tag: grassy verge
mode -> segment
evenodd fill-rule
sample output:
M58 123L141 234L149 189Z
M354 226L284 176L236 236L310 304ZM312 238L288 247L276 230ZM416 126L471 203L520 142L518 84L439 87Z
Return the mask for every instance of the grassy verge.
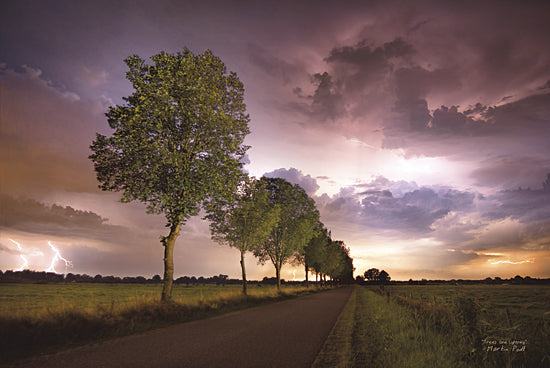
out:
M341 368L353 366L353 361L354 349L353 342L354 340L352 335L354 330L357 304L357 294L358 288L355 287L346 305L339 316L332 330L312 366L312 368Z
M344 309L315 362L313 367L465 367L470 366L459 362L456 356L456 340L442 339L441 334L426 324L415 319L414 312L409 309L391 301L386 297L371 291L364 287L356 287L348 303Z
M290 287L282 288L280 292L273 288L259 288L250 290L249 296L244 296L238 288L195 288L191 294L175 296L173 303L163 304L158 301L158 294L154 297L140 297L118 300L112 298L108 304L103 298L94 306L89 302L85 308L76 303L61 302L56 305L49 303L41 308L35 305L27 310L21 306L17 309L4 306L0 319L0 364L5 363L39 354L47 353L97 340L122 336L168 325L212 316L260 305L314 292L317 288Z
M548 352L549 340L547 318L538 324L532 323L530 334L522 332L523 340L518 340L517 332L525 329L519 325L513 325L513 316L504 317L504 326L498 328L486 320L484 304L468 293L461 293L443 302L439 302L432 294L428 300L417 299L398 293L391 295L385 290L357 286L333 329L313 366L317 368L322 367L550 367ZM501 314L498 310L492 309L493 314ZM524 339L528 342L525 350L523 344ZM487 345L488 341L495 341L494 345ZM481 290L476 290L479 296ZM524 290L514 290L520 293Z

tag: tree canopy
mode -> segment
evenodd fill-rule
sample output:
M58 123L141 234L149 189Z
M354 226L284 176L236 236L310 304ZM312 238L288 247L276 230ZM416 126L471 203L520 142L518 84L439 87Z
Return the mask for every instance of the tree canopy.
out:
M242 143L249 132L249 119L244 102L244 87L235 73L227 71L223 62L210 51L195 55L185 47L182 52L171 54L161 52L151 57L152 65L135 54L125 60L129 70L126 75L134 90L130 96L123 98L125 104L110 107L107 114L108 124L114 131L110 137L98 134L91 146L93 163L101 189L122 192L122 203L136 200L146 203L148 213L164 214L171 232L160 240L165 249L165 266L162 300L170 300L173 274L173 247L181 226L191 217L197 215L207 199L214 197L230 197L243 176L242 169L242 159L248 147Z
M266 241L272 230L277 224L279 220L280 209L278 205L272 206L269 199L265 181L247 178L241 182L236 194L232 200L215 199L209 203L207 218L210 222L210 228L213 240L239 249L241 256L240 260L243 282L243 294L247 293L247 283L244 256L246 252L253 251Z
M314 202L299 185L293 185L284 179L278 178L270 178L262 177L260 180L264 182L269 196L269 202L270 206L279 208L279 220L276 226L272 230L266 241L259 247L254 250L254 254L263 263L269 260L272 262L276 270L277 286L280 287L280 272L283 265L292 257L296 254L302 252L304 247L315 234L316 226L319 221L319 213Z
M364 272L364 278L371 282L378 282L385 283L390 281L391 279L390 275L384 270L380 271L376 268L372 268Z
M352 259L349 255L349 248L346 247L343 241L333 240L331 233L322 223L319 223L317 232L315 236L311 238L308 244L304 249L304 253L300 259L305 265L306 269L306 273L310 270L326 279L328 275L333 281L350 283L353 282L353 274L354 268Z

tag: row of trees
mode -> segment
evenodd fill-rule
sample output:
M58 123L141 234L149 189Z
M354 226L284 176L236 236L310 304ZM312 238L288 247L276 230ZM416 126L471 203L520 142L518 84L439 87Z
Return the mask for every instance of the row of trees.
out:
M286 262L305 265L306 282L308 286L308 275L311 270L319 275L341 281L353 281L353 265L348 250L342 241L332 241L329 232L319 220L319 213L314 202L299 185L293 185L284 179L263 177L257 180L253 178L242 181L236 195L230 201L217 199L209 203L207 219L211 221L212 239L236 248L241 252L241 265L243 285L243 293L247 294L247 282L244 258L246 253L250 252L263 264L270 261L275 268L277 287L280 287L281 268Z
M316 282L320 277L325 283L327 276L335 281L343 283L352 283L354 270L353 261L349 254L349 248L346 247L343 241L333 240L331 236L331 232L319 222L316 234L310 241L298 258L299 261L304 264L306 275L306 285L308 282L308 272L311 271L316 274Z
M158 284L162 283L162 279L160 275L155 275L151 278L147 278L143 276L128 276L122 277L110 275L103 275L99 274L92 276L85 274L75 274L71 273L63 274L59 274L51 272L28 270L18 271L8 270L4 271L0 270L0 283L27 283L40 284L45 283L49 284L64 283L91 283L114 284ZM182 276L174 280L174 284L197 285L213 284L218 285L237 285L242 283L242 279L231 279L226 275L221 274L210 277ZM278 280L274 277L265 277L261 280L257 280L249 281L250 284L258 286L267 285L275 285ZM289 281L281 279L281 284L304 284L306 281Z
M315 235L319 225L319 214L313 201L301 187L276 178L250 179L243 170L243 163L248 146L244 145L250 119L244 103L244 87L234 72L227 72L224 63L209 50L196 56L185 47L182 52L171 54L163 52L151 57L152 65L135 55L124 60L130 70L125 74L135 90L129 97L123 97L125 104L110 107L106 115L109 126L115 131L108 137L98 133L90 148L94 152L90 155L101 190L122 192L122 203L136 200L146 203L148 213L164 214L169 234L160 238L164 250L164 268L162 301L170 301L174 271L173 250L181 228L190 217L198 215L201 208L206 209L214 240L240 249L244 292L246 293L245 253L251 252L262 262L271 261L275 267L278 287L282 265L292 259L306 259L304 248ZM324 266L322 273L326 275L336 275L335 267Z

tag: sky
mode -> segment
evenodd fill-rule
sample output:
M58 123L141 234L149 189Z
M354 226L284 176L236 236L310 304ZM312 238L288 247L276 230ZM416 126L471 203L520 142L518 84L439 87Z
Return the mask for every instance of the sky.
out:
M393 279L474 279L516 275L550 278L550 46L550 3L543 1L47 1L4 0L0 17L0 268L4 270L24 268L76 273L149 277L163 272L161 236L169 234L162 216L147 214L143 203L119 203L120 193L101 192L95 177L88 149L96 133L111 135L104 113L132 92L123 60L134 53L145 59L161 51L175 53L186 47L198 54L210 48L244 84L251 131L244 142L249 145L247 171L254 176L277 176L301 185L316 202L323 224L350 249L357 275L372 267L386 270ZM175 276L209 276L223 274L240 278L239 251L211 241L208 223L199 216L186 222L175 248ZM272 264L259 265L250 253L245 260L250 280L276 275ZM304 279L302 266L284 265L282 279ZM58 258L49 241L70 264Z

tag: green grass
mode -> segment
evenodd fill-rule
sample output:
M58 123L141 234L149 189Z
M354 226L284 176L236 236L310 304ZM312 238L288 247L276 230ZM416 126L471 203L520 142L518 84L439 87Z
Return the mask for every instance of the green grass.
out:
M315 362L313 367L550 367L550 312L549 287L518 285L501 286L477 285L468 286L432 285L425 286L393 285L381 290L377 288L357 287L341 315ZM509 351L503 351L495 346L505 347Z
M213 285L190 286L174 285L173 294L173 303L167 304L160 303L161 285L119 284L0 284L0 364L42 353L46 353L100 339L121 336L167 325L211 316L316 291L316 288L307 288L296 286L283 286L280 292L273 286L249 286L249 296L244 296L240 285L217 286Z
M43 315L47 315L53 312L76 309L89 312L106 309L122 310L137 305L157 302L160 298L162 285L156 284L84 284L0 284L0 316L31 316L39 318ZM175 302L186 304L197 304L208 301L213 298L241 296L242 285L200 285L194 286L174 285L172 295ZM268 286L258 287L252 285L248 287L250 296L267 296L276 294L275 286ZM294 289L291 287L285 287L282 292Z
M455 348L458 341L449 339L441 340L441 335L416 319L413 311L390 301L385 297L369 290L365 287L356 287L349 302L344 309L314 364L314 368L329 367L465 367L469 365L457 363ZM339 351L343 356L337 356L331 351Z
M472 332L479 340L473 341L472 345L479 350L478 355L485 366L493 367L508 366L522 366L531 367L550 366L550 287L534 285L474 285L462 286L440 285L393 285L385 288L388 292L404 304L411 303L434 304L442 306L456 314L460 312L461 303L469 303L475 314L475 321L472 316L466 318ZM519 350L525 345L525 352Z

